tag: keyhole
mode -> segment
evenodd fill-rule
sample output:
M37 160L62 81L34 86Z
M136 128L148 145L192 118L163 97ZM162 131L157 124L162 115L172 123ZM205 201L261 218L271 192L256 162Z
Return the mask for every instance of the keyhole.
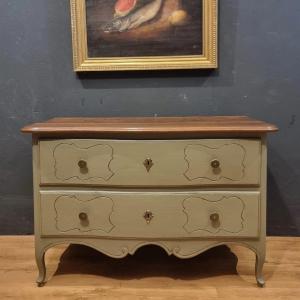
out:
M151 158L147 158L144 162L144 165L147 171L148 172L149 172L153 165L153 162Z

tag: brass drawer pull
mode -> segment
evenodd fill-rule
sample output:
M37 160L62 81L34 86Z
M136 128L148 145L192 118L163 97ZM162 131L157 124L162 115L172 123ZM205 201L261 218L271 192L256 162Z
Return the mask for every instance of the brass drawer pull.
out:
M87 162L84 160L79 160L78 163L79 168L82 169L86 169L87 167Z
M79 219L82 221L86 221L88 219L88 215L86 213L82 212L79 214Z
M147 170L148 173L154 164L151 158L147 158L147 160L146 158L143 164L144 164L144 165Z
M144 214L144 218L146 221L148 225L154 217L153 213L151 211L147 210Z
M220 161L216 159L215 159L211 161L211 167L215 169L218 169L220 166Z

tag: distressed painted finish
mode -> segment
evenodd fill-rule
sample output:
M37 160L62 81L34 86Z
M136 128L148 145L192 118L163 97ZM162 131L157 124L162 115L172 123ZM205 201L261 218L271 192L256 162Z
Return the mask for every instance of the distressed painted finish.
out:
M256 185L260 184L261 144L260 139L212 139L178 140L124 140L65 139L61 140L46 140L40 142L41 170L41 184L64 184L68 185L79 184L125 186L149 186L230 185ZM144 165L145 159L151 159L153 165L149 171ZM78 162L83 159L87 164L87 168L82 169L78 166ZM218 159L220 167L212 168L211 161Z
M266 133L274 130L274 126L265 125L265 134L258 130L254 137L254 129L248 136L240 135L236 123L235 128L227 137L222 139L213 134L208 138L199 137L195 139L157 139L151 139L145 132L145 138L139 140L95 139L84 139L80 133L77 138L58 134L51 139L44 139L49 135L33 134L35 234L36 259L39 271L38 284L42 285L46 282L45 252L56 244L71 243L84 244L115 258L121 258L134 253L142 246L152 244L162 247L168 254L172 254L180 258L190 258L218 245L235 243L248 247L256 254L256 279L259 286L264 286L262 270L265 259L266 214L266 182L267 156ZM96 176L83 179L78 159L84 161L84 168L91 167ZM64 181L57 177L57 160L67 167L61 168L61 173L77 175ZM99 176L99 172L107 172L112 171L112 177ZM55 149L64 145L59 154L55 159ZM153 164L149 170L145 164L145 160ZM200 121L198 130L203 125ZM96 167L99 163L101 170ZM211 163L217 160L218 164ZM60 175L66 177L70 175Z

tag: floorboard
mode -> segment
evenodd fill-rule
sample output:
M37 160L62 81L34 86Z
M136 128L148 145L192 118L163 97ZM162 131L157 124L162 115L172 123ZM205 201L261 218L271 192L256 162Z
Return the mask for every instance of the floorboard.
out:
M124 259L118 260L110 258L88 247L77 245L61 245L49 250L46 256L48 284L41 288L36 288L35 281L37 273L34 258L34 241L32 236L0 236L0 299L73 299L144 300L223 299L265 299L300 299L300 238L278 237L268 237L267 242L267 257L264 270L266 282L266 287L262 289L256 287L254 272L255 257L251 251L241 246L221 246L210 250L192 259L182 260L169 256L160 248L153 246L142 247L134 256L129 256Z

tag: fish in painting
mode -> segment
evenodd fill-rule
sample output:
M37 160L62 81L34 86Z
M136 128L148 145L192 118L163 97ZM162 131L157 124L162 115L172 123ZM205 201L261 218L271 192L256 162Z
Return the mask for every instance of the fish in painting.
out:
M140 1L136 0L118 0L115 5L115 11L114 18L123 17L129 14L132 10L136 8L137 4Z
M103 31L107 33L114 32L122 32L137 28L143 24L154 19L159 13L163 5L165 0L118 0L115 5L115 13L113 19L103 26ZM179 17L181 19L186 17L184 13L180 12L174 15L171 21Z

